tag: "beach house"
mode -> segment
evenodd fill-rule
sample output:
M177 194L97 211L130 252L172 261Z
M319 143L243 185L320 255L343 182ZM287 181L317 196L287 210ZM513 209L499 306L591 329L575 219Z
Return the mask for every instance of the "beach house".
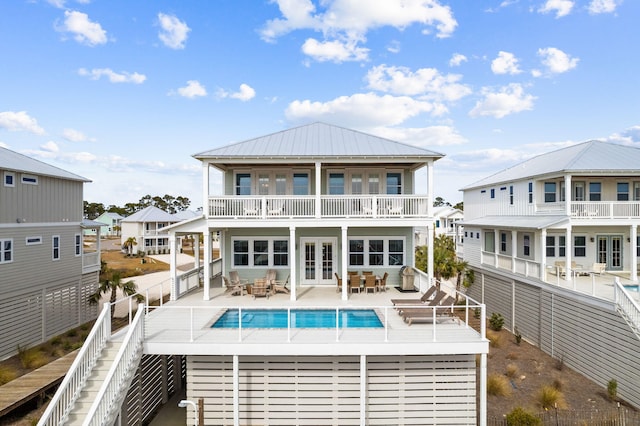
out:
M90 180L0 146L0 175L2 179L0 186L0 337L0 358L4 359L16 353L19 347L28 347L45 341L54 336L93 319L97 316L97 308L90 305L87 299L97 289L100 266L99 240L94 246L86 246L82 230L91 229L96 233L102 223L83 221L83 185Z

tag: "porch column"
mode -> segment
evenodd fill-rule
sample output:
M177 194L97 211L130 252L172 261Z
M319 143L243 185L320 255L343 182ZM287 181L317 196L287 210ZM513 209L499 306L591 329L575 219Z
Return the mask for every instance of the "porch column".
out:
M517 231L512 229L511 234L511 265L512 273L516 273L516 268L517 248L518 248L517 243Z
M570 217L572 209L571 208L571 193L572 195L571 186L571 175L566 175L564 176L565 188L565 192L564 196L565 200L565 209L566 215Z
M207 301L210 300L211 269L212 246L211 235L210 229L207 227L203 233L204 245L203 285L204 289L203 296L203 300Z
M290 301L296 301L297 275L297 264L298 252L296 249L296 227L292 225L289 229L290 233L289 240L289 250L290 254L289 258L290 268Z
M429 279L429 286L433 285L435 284L434 275L434 227L431 221L427 228L427 239L428 243L427 260L427 272ZM412 267L415 267L415 255L411 255L412 260L410 263ZM423 287L421 282L419 291L425 291L428 289Z
M178 300L178 291L179 291L177 283L177 253L176 255L177 248L176 241L176 237L174 232L170 232L169 235L170 262L170 274L171 290L170 288L171 296L170 295L171 300Z
M433 176L433 160L427 161L427 186L428 194L427 213L428 217L432 218L433 212L434 189Z
M572 227L569 225L566 231L565 252L565 280L571 280L571 276L572 272L571 269L573 249L572 232Z
M638 260L636 247L637 243L637 225L630 225L630 245L629 243L631 255L628 259L631 259L631 268L630 277L633 283L637 283L638 281L637 268L637 264Z
M340 249L341 263L342 291L341 298L344 302L348 300L348 291L347 291L349 283L348 280L349 278L347 269L348 263L348 226L341 226L341 245Z
M546 282L546 242L547 232L546 228L542 228L541 233L539 247L541 247L540 262L540 266L539 277L542 281Z
M202 165L203 181L202 196L203 196L202 200L203 212L205 218L208 218L210 214L209 203L208 198L209 200L209 187L210 183L209 168L209 163L203 161Z
M321 162L315 162L315 217L319 219L321 216Z

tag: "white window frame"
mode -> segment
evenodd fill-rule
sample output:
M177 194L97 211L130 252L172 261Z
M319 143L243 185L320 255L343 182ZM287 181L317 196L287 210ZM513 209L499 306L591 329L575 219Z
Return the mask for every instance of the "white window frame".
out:
M31 185L38 185L38 176L32 175L23 174L22 176L21 174L21 183Z
M0 264L10 263L13 262L14 256L14 249L13 238L4 238L0 240ZM5 244L9 241L9 248L7 251L5 248ZM9 253L9 260L5 260L7 259L6 253Z
M407 252L406 237L402 236L349 236L347 244L347 260L349 268L378 268L400 266L398 265L389 265L389 256L392 254L389 250L389 240L401 240L403 245L402 258L403 256L403 263L406 264L407 256ZM383 240L383 251L381 252L383 256L383 265L371 265L369 262L369 257L371 253L369 251L369 240ZM350 260L352 252L350 251L351 241L355 240L363 241L363 252L361 253L363 257L363 265L352 265ZM394 255L400 252L393 252Z
M53 235L52 238L52 259L53 261L57 261L61 259L61 240L60 235ZM56 253L57 250L57 255Z
M42 236L27 236L29 237L25 237L25 245L29 246L32 245L37 245L42 244Z
M286 269L290 268L291 256L291 246L289 238L285 237L272 236L266 237L255 236L239 237L241 236L231 238L231 261L233 270L234 269L265 268L282 269ZM254 241L268 241L268 247L267 254L268 256L268 261L266 265L254 265ZM288 252L287 265L274 265L274 241L287 241L288 247ZM235 254L234 246L236 241L248 241L248 265L235 265Z
M3 177L4 186L7 187L15 187L15 181L16 177L14 172L5 171ZM11 177L12 183L7 183L7 178L10 177Z

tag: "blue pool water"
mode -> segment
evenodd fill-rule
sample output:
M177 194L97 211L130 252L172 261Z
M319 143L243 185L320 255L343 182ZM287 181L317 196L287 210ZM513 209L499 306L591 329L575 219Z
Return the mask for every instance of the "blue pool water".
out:
M242 309L242 328L288 328L287 309ZM311 310L291 309L291 328L336 328L336 311L329 309L317 309ZM338 316L339 326L347 328L375 328L384 327L374 310L341 309ZM229 309L213 324L211 328L238 328L238 309Z
M624 287L627 291L638 292L639 292L639 286L637 285L624 285Z

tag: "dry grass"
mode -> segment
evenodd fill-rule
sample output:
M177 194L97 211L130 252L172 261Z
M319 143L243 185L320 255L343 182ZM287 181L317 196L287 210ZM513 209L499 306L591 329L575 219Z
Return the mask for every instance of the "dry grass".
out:
M487 378L487 394L494 396L507 396L511 395L511 386L508 380L505 376L496 374L489 374Z
M120 272L122 278L169 270L169 264L161 262L146 256L143 258L137 257L130 257L119 251L115 251L103 251L101 254L101 260L107 263L107 267L112 270ZM144 263L141 262L144 259Z
M14 368L7 366L0 365L0 386L7 383L16 378L18 374L16 370Z
M519 374L519 369L517 365L512 363L508 364L506 370L505 375L510 378L514 378L518 376Z
M567 409L567 404L561 391L557 389L553 386L546 385L541 387L538 391L536 395L536 401L540 408L547 410L552 408L563 409Z
M495 348L499 348L503 347L505 342L505 338L503 333L488 330L486 332L486 336L487 338L490 342L490 346Z

